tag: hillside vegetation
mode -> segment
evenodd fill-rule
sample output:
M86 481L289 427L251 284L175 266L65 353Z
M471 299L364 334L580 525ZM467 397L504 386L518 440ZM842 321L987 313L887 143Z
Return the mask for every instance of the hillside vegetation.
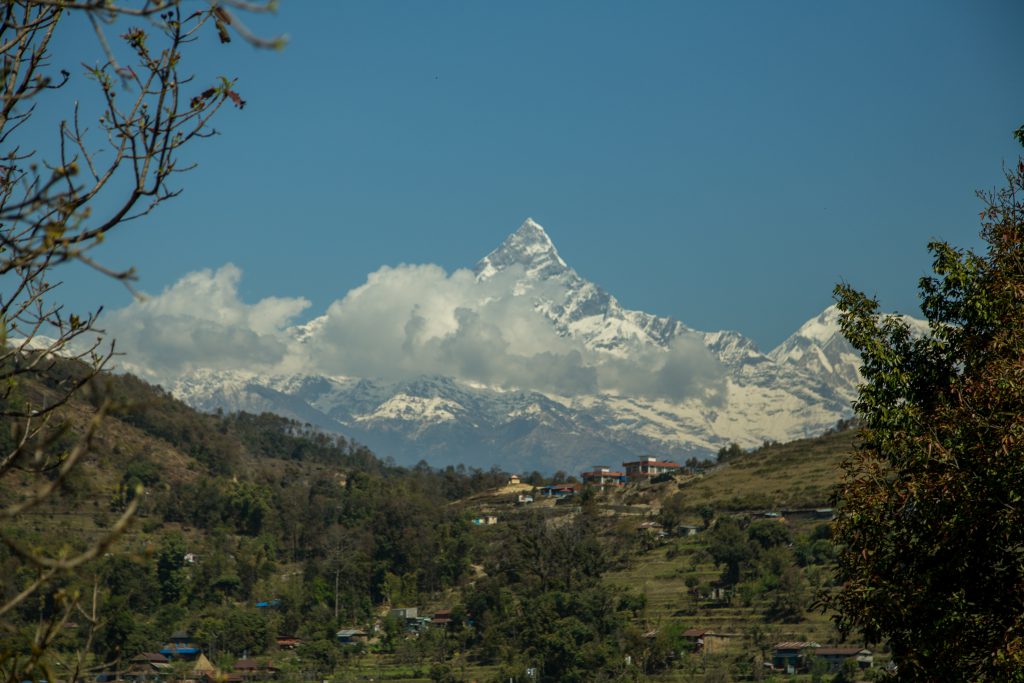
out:
M842 429L822 436L781 444L772 443L729 460L708 471L704 477L690 483L683 489L689 506L710 505L716 509L734 511L760 509L805 508L828 507L833 487L841 480L840 464L844 457L852 453L856 437L856 429Z
M138 516L111 552L57 588L96 597L96 613L64 627L54 658L85 652L94 672L132 669L132 656L161 649L173 632L186 630L221 671L229 672L244 655L272 664L283 679L521 680L529 668L538 680L720 680L761 674L774 640L837 641L825 615L807 610L816 592L829 589L831 552L826 521L807 512L827 506L838 462L852 445L852 431L738 454L704 473L637 484L604 495L587 490L567 501L517 502L531 485L506 486L506 473L468 468L395 467L353 442L274 415L201 415L133 376L105 376L88 398L65 407L68 433L79 430L105 398L113 401L92 450L59 497L21 517L3 533L58 556L64 548L87 545L135 496L142 496ZM22 604L0 630L4 653L26 647L33 625L57 607L56 593ZM20 590L34 575L14 551L0 557L6 596ZM8 504L26 495L32 462L23 477L5 480L0 502ZM723 633L723 646L699 652L687 629ZM414 607L429 619L413 622L388 614L392 607ZM793 519L763 518L761 512L803 509ZM366 633L353 644L339 643L336 633L345 630ZM53 375L76 372L74 365L57 364ZM25 391L47 392L46 381L26 385ZM176 674L186 676L187 664L177 663ZM677 535L692 526L694 536Z

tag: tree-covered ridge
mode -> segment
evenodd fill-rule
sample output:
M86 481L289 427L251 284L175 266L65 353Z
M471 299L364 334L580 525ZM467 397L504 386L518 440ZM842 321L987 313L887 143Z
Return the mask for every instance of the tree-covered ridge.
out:
M295 634L312 627L319 633L341 613L356 621L369 619L379 602L449 589L464 576L469 566L468 519L449 501L503 483L505 474L460 468L437 471L424 466L411 470L383 463L365 448L338 436L325 435L294 421L270 415L207 416L191 410L162 391L130 376L103 376L105 401L113 401L98 440L111 448L103 457L94 459L82 473L91 479L87 492L68 491L45 506L48 514L75 514L101 521L138 496L140 521L124 541L132 550L109 556L78 582L84 587L96 576L111 607L122 616L104 626L92 646L106 656L135 647L155 647L166 627L181 627L193 611L215 605L251 604L268 594L285 595L276 614L282 629ZM43 381L28 390L46 392L48 384L79 371L75 364L57 361ZM39 532L18 528L28 543L59 543L58 530L39 525ZM302 578L299 589L266 581L292 566ZM8 576L32 575L11 552L1 556ZM67 412L71 424L95 412L87 403L76 402ZM32 602L22 604L24 623L31 623L40 605ZM24 588L24 581L3 582L2 590L8 596ZM141 432L146 437L133 443L117 440L127 432ZM160 444L172 446L182 458L167 460ZM3 492L4 499L15 499L24 492L16 485ZM186 554L202 559L187 564ZM155 552L157 563L145 561Z
M97 586L97 622L61 634L59 652L88 651L90 663L100 667L160 648L172 632L185 630L223 667L245 654L291 663L297 676L352 666L364 646L342 647L334 636L341 629L370 632L374 657L444 675L465 664L498 674L536 668L540 680L589 680L672 672L692 645L680 635L706 615L754 606L758 618L804 630L813 587L822 585L818 567L830 557L819 536L785 535L776 522L751 522L703 503L707 484L721 477L727 489L757 470L772 451L801 471L808 460L781 446L734 454L719 474L716 469L601 495L587 489L564 505L548 501L516 507L517 496L549 481L538 473L523 474L521 487L508 486L505 473L467 468L396 467L351 441L275 415L207 415L190 410L159 389L129 376L102 376L109 414L96 441L102 455L82 463L81 477L15 531L27 543L58 548L70 525L81 543L131 501L138 501L138 517L112 552L56 588L89 596ZM675 618L652 617L643 586L614 578L642 571L652 552L664 555L664 543L679 544ZM56 606L50 594L22 606L2 639L8 652L26 647L32 625ZM402 621L384 617L390 605L450 610L447 627L410 633ZM8 595L31 579L31 571L9 552L0 558ZM70 422L86 421L97 409L94 402L76 401L66 407ZM294 654L276 649L282 635L302 641ZM672 541L673 534L695 526L706 531L686 541ZM497 526L476 526L472 521L483 513L499 515ZM53 382L76 367L56 362ZM738 555L734 561L718 550L731 542ZM15 485L0 492L10 500L22 494ZM735 643L734 664L748 645Z

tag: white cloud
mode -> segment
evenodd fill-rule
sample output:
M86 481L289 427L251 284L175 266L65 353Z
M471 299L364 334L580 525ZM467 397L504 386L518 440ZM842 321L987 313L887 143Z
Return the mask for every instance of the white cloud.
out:
M368 276L367 282L331 304L313 332L301 343L287 329L309 303L306 299L268 298L251 305L242 302L237 295L241 271L229 264L218 270L191 273L160 294L115 312L102 321L128 355L122 366L152 379L165 381L193 368L240 369L278 373L295 372L401 379L422 375L441 375L496 386L568 395L606 391L679 401L691 397L714 400L724 395L724 370L697 337L676 339L668 350L648 346L625 360L585 348L581 342L559 336L548 320L533 307L537 299L558 297L557 285L534 284L527 292L520 285L523 272L512 267L480 282L466 269L449 274L436 265L404 265L382 268Z
M145 297L103 317L102 324L110 337L116 338L118 350L127 353L119 362L123 368L151 379L164 380L189 370L204 367L223 369L259 369L277 367L285 362L289 354L284 331L294 318L311 305L307 299L270 297L251 305L243 303L237 295L241 271L231 263L215 271L206 270L190 273L158 295Z
M308 361L318 372L397 379L424 374L444 375L494 385L571 394L596 390L596 377L593 368L584 367L578 343L558 337L544 318L533 310L530 297L508 297L515 279L521 272L509 271L484 282L477 282L472 272L463 269L450 274L434 265L404 265L379 269L363 284L329 307L323 324L307 345Z
M668 349L647 349L629 358L611 358L600 366L600 383L602 388L629 396L639 396L652 399L663 398L675 401L697 398L711 405L721 405L725 399L726 386L724 369L699 338L695 335L672 339Z

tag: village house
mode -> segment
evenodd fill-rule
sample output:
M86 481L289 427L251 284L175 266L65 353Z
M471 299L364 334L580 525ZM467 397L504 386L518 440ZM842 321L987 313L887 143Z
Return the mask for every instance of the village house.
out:
M795 673L798 667L802 667L804 662L804 650L810 647L816 647L816 643L800 641L785 641L776 644L773 649L772 656L772 668L776 670L782 670L788 673Z
M552 498L564 498L570 496L575 495L577 488L576 484L567 483L563 484L555 484L542 487L538 490L538 494L543 497Z
M864 648L852 646L825 646L812 642L787 641L776 644L773 650L772 661L772 668L790 673L807 670L810 657L826 661L830 672L835 673L839 671L846 660L853 659L861 669L871 668L873 664L873 655L871 651Z
M128 671L123 676L124 680L136 683L144 683L150 681L157 681L171 672L170 662L167 657L159 653L143 652L130 659Z
M169 640L160 650L159 652L170 660L177 659L187 661L194 661L201 653L201 649L193 639L191 635L184 631L174 632Z
M241 675L242 679L246 681L261 680L268 680L275 677L278 671L270 662L260 663L252 659L240 659L234 664L233 669L234 673Z
M638 460L629 462L624 462L625 476L630 480L636 480L649 479L668 472L674 472L679 470L681 466L674 462L666 460L661 460L654 456L647 456Z
M418 607L397 607L390 609L389 616L396 617L407 621L418 619Z
M293 650L302 643L301 639L294 636L279 635L276 639L276 644L279 649L286 650Z
M771 665L774 670L784 671L791 674L795 673L799 670L806 668L806 657L809 652L813 655L813 651L820 647L818 643L801 641L784 641L776 644L773 649Z
M813 656L823 660L828 664L830 672L835 673L839 671L846 660L853 659L861 670L873 667L873 655L870 650L858 647L847 647L823 646L813 650Z
M624 472L612 471L610 467L602 465L594 465L591 470L581 474L581 478L584 484L602 491L611 488L624 486L626 481L626 476Z
M520 476L513 474L509 476L507 483L508 486L517 486L521 484Z
M355 628L350 629L342 629L336 632L336 639L340 644L347 645L351 645L368 642L369 634L365 631Z
M682 632L681 637L691 646L691 651L695 653L716 654L723 652L727 646L730 638L734 637L733 635L716 633L704 628L692 628Z
M389 612L389 616L403 620L407 631L418 631L431 621L429 617L420 617L418 611L418 607L398 607L392 608Z
M452 615L451 610L447 609L443 610L438 610L434 612L430 621L430 625L445 628L452 622Z

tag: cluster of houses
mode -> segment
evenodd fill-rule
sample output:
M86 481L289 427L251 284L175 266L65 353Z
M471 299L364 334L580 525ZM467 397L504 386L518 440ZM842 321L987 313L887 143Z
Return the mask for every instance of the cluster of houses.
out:
M158 652L142 652L129 660L125 669L114 672L104 672L97 676L97 683L157 683L172 677L172 662L184 662L190 665L184 671L179 666L174 679L192 683L244 683L250 681L264 681L277 678L279 671L270 661L261 663L249 658L238 659L231 667L231 671L220 671L204 654L201 646L191 634L181 631L174 633ZM418 607L400 607L391 609L389 615L403 621L406 632L415 633L429 627L446 628L452 621L452 612L446 609L434 611L428 616L420 616ZM336 641L341 645L353 645L369 643L372 633L359 628L346 628L336 631ZM302 641L292 636L279 636L275 642L280 650L294 650ZM268 601L261 606L272 606L275 601Z
M418 607L395 607L390 610L388 616L397 619L403 623L406 633L417 633L429 627L446 628L452 621L452 611L447 609L433 611L430 616L420 615ZM337 642L343 645L354 645L362 643L368 643L373 636L370 632L356 628L348 628L337 631L336 636Z
M174 633L158 652L143 652L130 659L125 670L113 672L104 672L97 676L97 683L111 683L119 680L128 683L154 683L167 679L172 674L172 661L186 662L191 665L186 671L177 673L182 680L194 683L238 683L269 680L277 677L278 669L270 662L260 663L255 660L246 658L237 660L227 672L222 671L212 664L191 635L184 631ZM294 637L283 636L276 639L280 649L293 649L301 642Z
M610 467L602 465L593 466L591 470L581 474L582 484L604 490L624 486L627 482L648 480L664 474L677 472L683 469L681 465L670 460L659 458L655 456L646 456L637 460L622 463L622 471L613 471Z
M792 674L809 670L814 659L820 660L826 663L830 672L838 672L846 660L853 660L859 668L865 669L873 667L873 655L870 650L858 647L843 647L823 645L813 642L789 641L777 643L773 649L771 664L772 669Z
M646 456L637 460L622 463L622 471L613 470L607 465L594 465L591 470L581 473L582 485L574 483L560 483L540 487L537 492L540 497L559 499L574 495L584 486L603 491L625 486L627 482L648 480L667 473L674 473L683 470L683 466L672 461L654 456ZM519 484L519 476L514 475L509 480L509 484Z
M434 611L430 616L420 616L418 607L398 607L390 609L389 616L398 618L404 620L405 626L407 632L417 632L427 627L447 627L452 621L452 611L447 609Z
M237 660L230 671L221 671L210 662L197 642L187 632L175 632L158 652L143 652L129 660L126 670L98 675L97 682L157 683L170 677L172 661L188 662L192 666L185 672L183 680L189 683L241 683L270 680L277 677L278 671L271 662L261 663L245 658ZM670 460L648 456L622 464L622 471L616 471L607 466L597 465L581 474L582 484L572 483L553 484L537 488L530 494L518 493L517 504L532 503L535 495L550 499L560 499L575 495L585 486L601 491L612 490L632 481L645 481L669 473L685 471L683 466ZM873 666L873 653L865 648L822 645L812 642L786 642L776 644L765 667L773 671L794 674L808 671L815 660L825 662L831 672L836 672L850 659L862 670ZM446 628L452 621L451 610L439 610L422 617L417 607L397 607L390 610L389 616L401 620L407 633L416 633L428 627ZM716 633L706 629L693 628L681 633L692 651L713 654L724 652L735 634ZM343 646L369 643L375 635L360 628L343 628L336 632L336 642ZM785 521L786 516L807 516L831 520L833 511L829 508L762 513L764 517ZM638 531L665 536L669 534L655 521L645 521L637 527ZM276 644L281 651L295 649L302 642L293 636L279 636ZM497 523L497 516L482 514L472 520L474 525L489 526ZM695 526L682 526L675 529L676 535L695 535L700 529ZM256 603L257 608L273 608L280 606L280 600L274 599ZM511 474L508 485L521 485L520 478ZM197 559L191 554L185 561L194 563Z
M872 651L863 647L823 645L814 642L792 641L784 641L776 644L772 649L771 660L765 662L765 667L775 672L791 674L810 672L814 659L823 662L830 673L837 673L849 659L860 669L872 668L874 663ZM715 655L725 652L730 640L741 636L734 634L722 633L700 628L691 628L681 634L682 638L689 643L692 652Z
M170 677L172 660L191 663L182 680L193 683L241 683L276 679L279 671L270 661L262 663L246 658L237 660L228 672L222 672L210 662L192 636L185 632L175 632L159 652L143 652L131 659L126 670L98 675L96 683L157 683ZM810 671L815 660L823 662L831 673L838 672L847 661L853 661L858 668L867 669L873 667L873 652L863 647L821 645L815 642L783 641L773 647L770 661L764 662L765 666L775 672L794 674ZM715 655L726 652L731 640L740 637L736 634L723 633L701 628L691 628L680 634L692 652ZM401 620L407 632L414 633L430 627L445 628L452 622L451 610L436 610L429 616L420 615L418 607L398 607L390 610L389 616ZM369 642L372 634L357 627L337 630L336 641L343 645L355 645ZM301 642L296 637L283 636L276 639L280 649L293 649ZM654 637L657 631L652 631L646 636Z

